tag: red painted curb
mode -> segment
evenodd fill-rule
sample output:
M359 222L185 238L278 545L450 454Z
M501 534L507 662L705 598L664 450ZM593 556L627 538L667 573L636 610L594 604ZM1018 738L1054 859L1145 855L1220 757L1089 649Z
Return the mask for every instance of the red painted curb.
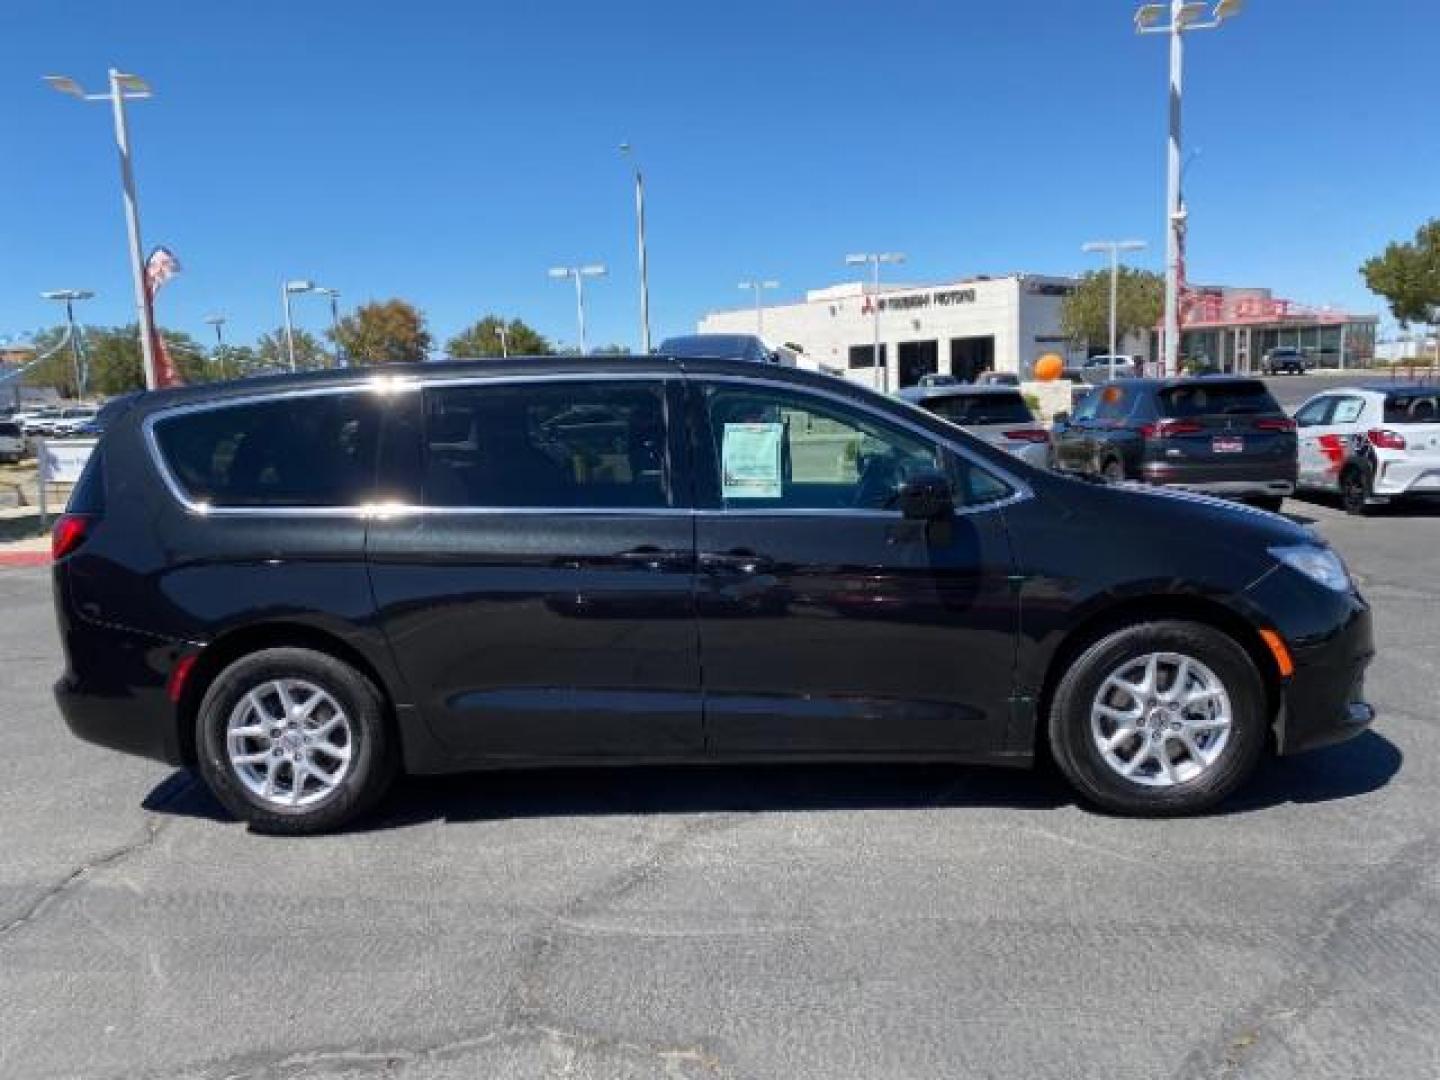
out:
M27 567L48 566L52 561L49 552L43 551L23 551L19 552L0 552L0 567Z

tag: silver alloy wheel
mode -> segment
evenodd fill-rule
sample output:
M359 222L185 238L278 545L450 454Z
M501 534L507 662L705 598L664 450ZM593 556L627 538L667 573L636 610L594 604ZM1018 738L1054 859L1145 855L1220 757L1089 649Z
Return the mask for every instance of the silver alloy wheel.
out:
M288 678L263 682L246 693L233 708L227 722L226 739L227 754L232 771L250 792L270 804L285 807L302 807L323 800L343 781L349 770L354 743L351 722L337 700L321 687L302 679Z
M1223 683L1209 667L1192 657L1169 653L1153 653L1126 660L1104 680L1091 708L1091 725L1094 742L1106 764L1127 781L1151 787L1168 787L1194 780L1213 766L1228 745L1233 721L1231 702Z

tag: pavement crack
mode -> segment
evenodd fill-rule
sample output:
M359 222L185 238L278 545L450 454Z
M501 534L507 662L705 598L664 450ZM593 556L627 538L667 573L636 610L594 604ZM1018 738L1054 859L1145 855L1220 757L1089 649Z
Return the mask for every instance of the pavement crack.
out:
M203 1063L153 1076L170 1080L298 1080L327 1075L396 1077L418 1068L455 1062L490 1049L532 1043L537 1051L573 1065L579 1056L609 1056L656 1063L672 1080L721 1075L721 1061L712 1053L699 1045L673 1045L561 1028L553 1025L510 1025L478 1033L418 1044L367 1049L355 1047L301 1051L291 1050L268 1056L250 1056Z
M581 893L541 920L531 932L520 963L520 969L507 997L503 1016L510 1025L538 1027L543 1013L539 1001L544 969L557 949L557 938L569 924L594 914L639 889L656 876L681 849L699 836L723 830L743 819L744 814L703 815L687 822L674 832L654 843L644 857L623 868L594 887Z
M16 916L0 926L0 944L39 919L66 895L77 890L98 873L118 866L148 850L169 822L149 813L141 835L110 850L81 862L48 887ZM194 783L179 786L165 802L177 798Z
M1385 910L1423 886L1440 856L1440 837L1428 835L1402 845L1386 862L1383 869L1345 890L1318 918L1314 929L1299 942L1299 954L1304 958L1300 969L1221 1023L1219 1037L1190 1051L1176 1073L1176 1080L1227 1080L1238 1075L1267 1044L1283 1038L1283 1032L1298 1025L1334 992L1341 964L1335 959L1341 943Z

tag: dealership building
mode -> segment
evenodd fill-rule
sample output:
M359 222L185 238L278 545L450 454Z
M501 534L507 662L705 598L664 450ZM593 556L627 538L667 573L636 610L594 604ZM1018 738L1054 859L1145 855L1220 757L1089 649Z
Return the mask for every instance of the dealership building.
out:
M881 285L877 293L869 283L846 283L807 292L803 301L765 307L760 335L768 342L799 347L801 365L879 385L873 343L875 313L879 314L880 362L888 368L890 387L911 386L927 373L948 373L967 381L988 369L1029 374L1034 362L1045 353L1058 352L1071 363L1083 358L1084 350L1075 350L1060 330L1060 304L1076 283L1071 278L1018 274L999 277L979 277L926 286ZM754 308L710 312L700 320L698 332L756 334L758 316Z
M1061 327L1061 305L1078 282L1070 277L1018 274L983 276L924 286L848 283L807 291L803 300L765 307L762 314L750 307L709 312L697 323L699 333L757 334L773 345L786 345L798 350L800 365L879 386L881 380L873 358L875 317L879 315L880 361L888 370L890 388L910 386L927 374L950 374L966 382L988 369L1029 378L1039 357L1055 352L1071 367L1106 348L1100 341L1087 348L1068 340ZM1186 291L1186 330L1182 337L1181 355L1203 360L1230 372L1258 371L1266 349L1298 345L1323 366L1357 366L1373 357L1376 319L1372 316L1355 316L1331 308L1315 309L1273 298L1269 290L1194 286ZM1121 344L1121 351L1147 360L1159 354L1159 330L1133 335Z

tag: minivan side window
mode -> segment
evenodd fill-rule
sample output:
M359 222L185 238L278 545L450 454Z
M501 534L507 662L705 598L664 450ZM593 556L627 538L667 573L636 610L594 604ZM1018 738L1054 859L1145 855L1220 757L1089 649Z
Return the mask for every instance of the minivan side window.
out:
M364 392L341 392L319 395L300 395L206 408L157 418L152 429L161 457L182 492L192 501L219 508L306 508L351 507L369 501L374 485L381 404L374 395Z
M480 384L430 387L424 391L423 501L430 507L618 509L664 508L671 505L663 382L658 381L555 381L548 382Z
M711 445L709 449L719 506L728 510L895 510L899 485L917 472L939 470L951 475L958 505L975 505L1009 496L1010 488L985 470L951 454L929 440L843 404L779 388L713 384L702 389Z

